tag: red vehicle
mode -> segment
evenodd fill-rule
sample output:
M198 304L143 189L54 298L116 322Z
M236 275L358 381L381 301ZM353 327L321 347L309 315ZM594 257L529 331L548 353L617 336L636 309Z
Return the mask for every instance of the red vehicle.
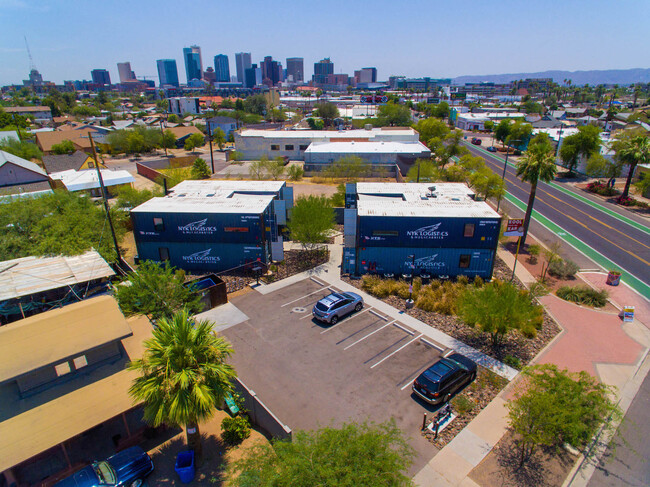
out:
M481 145L482 142L481 139L477 138L472 138L471 141L472 144L475 145Z

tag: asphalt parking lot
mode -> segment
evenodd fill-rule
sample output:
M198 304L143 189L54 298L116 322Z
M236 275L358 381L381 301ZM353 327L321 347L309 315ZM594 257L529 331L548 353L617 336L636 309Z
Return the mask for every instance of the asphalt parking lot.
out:
M283 422L293 429L312 429L322 426L339 425L344 422L369 420L379 422L394 418L398 425L408 436L417 453L412 472L416 472L437 453L437 449L419 434L424 414L437 410L411 396L411 382L440 356L441 348L399 322L384 316L369 306L348 316L332 326L318 322L312 318L311 309L318 300L337 289L323 285L312 279L306 279L265 295L254 291L232 298L231 303L248 316L248 320L221 331L235 349L232 362L241 378Z

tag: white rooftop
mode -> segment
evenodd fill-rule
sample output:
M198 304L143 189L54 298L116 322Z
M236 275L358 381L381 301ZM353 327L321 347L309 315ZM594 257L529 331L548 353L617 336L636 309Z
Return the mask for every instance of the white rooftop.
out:
M396 216L419 217L463 217L486 218L500 218L499 214L494 211L486 202L472 200L474 193L465 185L461 183L357 183L357 192L358 196L357 207L359 216Z
M92 250L77 256L36 257L32 256L0 262L0 301L11 299L49 290L72 285L114 275L114 272L98 252Z
M178 213L232 213L259 214L264 212L276 195L283 187L285 181L204 181L186 180L175 186L167 196L151 199L131 211L137 213L157 212Z
M430 153L430 151L425 145L420 142L404 142L382 141L365 142L353 141L345 142L341 141L339 142L314 142L305 150L305 154L312 153L330 153L337 154L360 153L366 154L369 153L400 153L411 154Z
M278 138L325 139L330 139L343 138L347 139L356 138L399 137L414 137L417 141L417 132L411 128L392 128L373 128L369 130L362 129L335 131L309 130L271 130L249 129L243 129L240 134L241 137Z
M88 169L77 171L72 169L50 174L51 179L61 181L69 191L78 191L99 188L100 186L96 170L92 169ZM135 182L135 178L126 170L114 170L102 169L101 173L104 185L107 187Z

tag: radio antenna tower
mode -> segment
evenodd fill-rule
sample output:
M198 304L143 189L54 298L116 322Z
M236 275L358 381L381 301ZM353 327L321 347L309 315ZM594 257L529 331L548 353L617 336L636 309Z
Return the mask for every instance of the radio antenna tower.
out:
M36 70L36 67L33 60L29 46L25 35L24 37L25 43L29 59L30 63L30 71L32 70Z

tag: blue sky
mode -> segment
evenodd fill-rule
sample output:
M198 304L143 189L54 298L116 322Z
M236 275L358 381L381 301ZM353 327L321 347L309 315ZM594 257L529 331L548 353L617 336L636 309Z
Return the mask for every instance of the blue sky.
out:
M267 54L285 64L286 57L304 57L306 76L311 76L314 62L329 56L335 64L335 73L351 73L360 67L377 66L380 81L391 75L450 77L468 74L488 74L541 71L549 69L572 70L650 68L648 29L650 18L650 0L516 0L397 1L377 0L371 2L343 0L317 1L252 0L174 1L124 0L0 0L0 85L19 83L28 76L29 66L23 36L27 36L35 64L45 79L60 83L65 79L89 79L93 68L108 68L112 81L118 81L116 62L129 61L137 76L157 76L155 59L176 58L181 82L186 81L181 48L194 44L201 45L204 66L213 65L214 54L227 54L234 74L234 52L252 52L253 62L258 62Z

